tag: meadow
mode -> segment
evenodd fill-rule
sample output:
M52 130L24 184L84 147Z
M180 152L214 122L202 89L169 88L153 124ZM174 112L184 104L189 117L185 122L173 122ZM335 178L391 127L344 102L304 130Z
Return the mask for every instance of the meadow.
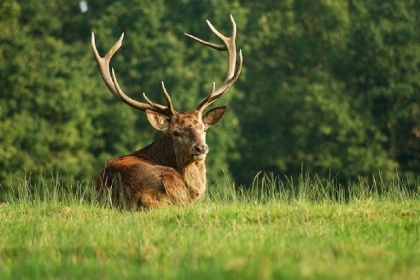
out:
M398 178L388 183L378 180L360 181L345 189L331 181L305 175L295 181L263 175L257 178L251 188L242 190L229 181L208 187L207 196L198 203L184 208L172 207L151 211L135 212L111 208L108 201L96 201L90 181L72 185L61 178L46 182L31 183L24 178L16 188L2 187L0 210L0 279L417 279L420 274L420 216L419 183L407 187L406 182Z

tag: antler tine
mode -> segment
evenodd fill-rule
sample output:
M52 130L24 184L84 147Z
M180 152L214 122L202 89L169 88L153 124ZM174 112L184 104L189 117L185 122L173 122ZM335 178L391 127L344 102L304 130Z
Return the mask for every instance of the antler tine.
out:
M158 104L155 104L146 98L145 98L148 104L137 101L129 97L125 94L124 93L120 87L115 74L114 68L112 68L112 80L116 94L122 101L134 108L137 109L145 111L146 110L150 110L160 112L165 111L166 107Z
M124 36L123 32L119 39L103 58L98 53L96 46L94 33L92 32L91 44L93 52L98 64L103 79L106 85L111 92L120 99L127 104L136 109L144 111L149 110L153 111L169 116L173 115L175 112L170 97L165 88L164 87L164 91L165 97L168 103L168 107L158 104L151 102L144 94L147 103L140 102L133 99L126 95L121 88L118 83L115 73L114 69L112 67L112 74L111 76L109 64L113 56L119 49L121 47Z
M162 87L165 97L166 100L168 104L168 107L157 104L153 102L147 97L145 93L143 93L143 96L147 103L151 106L158 109L158 110L166 112L167 115L173 115L177 112L174 109L170 96L167 91L164 85L163 80L162 83Z
M210 105L216 100L229 90L229 89L236 81L239 77L241 72L243 61L242 51L240 49L239 54L239 62L238 67L234 75L231 79L227 80L225 80L220 87L216 90L215 89L215 84L213 81L213 88L212 92L197 105L196 110L200 110L202 111Z
M219 45L208 42L201 39L190 34L186 33L183 34L197 41L206 46L208 46L217 50L222 51L226 50L226 46L224 45ZM207 20L207 22L210 26L212 24Z
M207 24L215 36L219 38L223 43L223 45L219 45L208 42L198 38L192 35L185 33L185 35L195 40L204 45L215 49L221 51L228 51L228 69L226 77L224 81L220 87L216 89L213 88L212 92L197 105L196 110L202 111L217 99L221 97L234 83L238 78L240 74L242 68L243 60L242 53L243 52L239 51L239 63L237 67L236 62L236 42L235 44L237 30L236 23L232 15L230 15L232 26L232 32L230 37L227 37L221 33L207 20Z
M172 101L168 92L167 91L163 81L161 83L162 85L162 89L164 93L166 101L167 101L169 111L173 114L175 114L175 112Z
M96 46L94 33L92 31L91 44L92 50L97 61L98 65L100 69L101 75L105 83L108 88L115 96L119 97L115 89L114 85L112 81L111 75L109 71L109 65L110 61L113 56L119 49L121 47L124 36L123 32L119 39L112 47L107 53L104 57L101 57L98 52Z

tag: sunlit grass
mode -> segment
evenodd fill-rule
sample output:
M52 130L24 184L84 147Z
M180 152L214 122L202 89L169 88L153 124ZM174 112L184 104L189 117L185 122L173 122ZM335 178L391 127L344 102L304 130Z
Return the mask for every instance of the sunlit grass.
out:
M313 176L303 173L296 179L286 177L282 178L271 174L260 173L255 177L253 182L250 187L245 187L237 186L227 178L224 183L209 187L207 198L211 201L216 203L227 202L239 202L259 204L270 203L287 203L300 201L305 202L320 203L324 202L333 203L347 203L351 201L370 199L398 201L408 199L418 199L420 196L420 182L411 182L404 180L397 176L390 180L385 180L381 177L361 178L357 181L344 185L337 182L333 178L325 179L313 174Z
M344 189L332 180L305 175L296 180L260 174L249 189L241 188L227 179L222 183L209 186L207 195L202 201L187 207L170 207L153 211L133 212L113 208L105 201L97 202L91 182L72 183L64 178L57 177L45 178L35 181L27 176L12 186L3 186L0 207L0 279L210 279L416 279L420 272L420 205L418 188L398 178L393 182L361 180L350 189Z
M420 198L420 181L412 182L397 176L386 180L381 177L377 178L373 176L369 178L361 177L358 181L350 182L345 185L339 183L332 178L320 178L320 176L303 173L297 178L281 177L271 174L259 173L254 179L250 187L238 186L227 177L216 184L208 186L207 194L203 202L210 203L249 203L253 204L276 203L288 203L297 201L318 203L323 202L346 203L354 200L373 199L391 200L395 201ZM69 177L64 177L56 175L46 176L41 176L35 179L28 174L18 178L11 179L9 184L0 187L0 202L14 203L41 202L52 203L56 202L65 203L77 203L108 206L112 204L107 198L98 201L98 197L94 190L92 181L75 182Z

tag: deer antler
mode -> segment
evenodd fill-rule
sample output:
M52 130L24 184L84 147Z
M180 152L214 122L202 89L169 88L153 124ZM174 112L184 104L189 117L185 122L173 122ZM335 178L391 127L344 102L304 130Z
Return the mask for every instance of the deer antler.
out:
M162 87L168 106L166 106L154 103L143 93L143 97L144 97L147 103L140 102L133 99L126 95L120 87L118 83L116 78L114 69L112 67L112 74L111 76L109 63L113 56L118 50L121 47L123 38L124 38L124 32L119 39L108 52L104 57L101 57L98 52L96 46L94 33L92 32L91 46L99 67L103 79L106 85L110 91L124 102L134 108L140 110L144 111L149 110L157 112L167 116L173 116L176 112L173 107L171 99L162 81Z
M230 17L232 24L232 33L230 37L227 37L222 34L207 20L207 23L212 32L223 42L223 45L219 45L215 44L205 41L187 33L183 33L187 36L195 40L204 45L215 49L221 51L228 51L228 69L226 78L220 87L216 89L214 83L212 92L197 105L196 110L201 112L207 107L229 90L229 89L235 82L238 78L242 69L243 59L241 49L239 52L239 63L236 68L236 46L235 42L236 38L236 30L237 32L236 24L232 15Z

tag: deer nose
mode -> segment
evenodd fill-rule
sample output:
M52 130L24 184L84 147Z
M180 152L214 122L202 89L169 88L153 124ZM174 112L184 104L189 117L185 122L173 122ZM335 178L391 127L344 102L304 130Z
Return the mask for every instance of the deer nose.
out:
M199 154L206 154L208 151L208 145L206 144L196 144L194 148L195 152L197 152Z

